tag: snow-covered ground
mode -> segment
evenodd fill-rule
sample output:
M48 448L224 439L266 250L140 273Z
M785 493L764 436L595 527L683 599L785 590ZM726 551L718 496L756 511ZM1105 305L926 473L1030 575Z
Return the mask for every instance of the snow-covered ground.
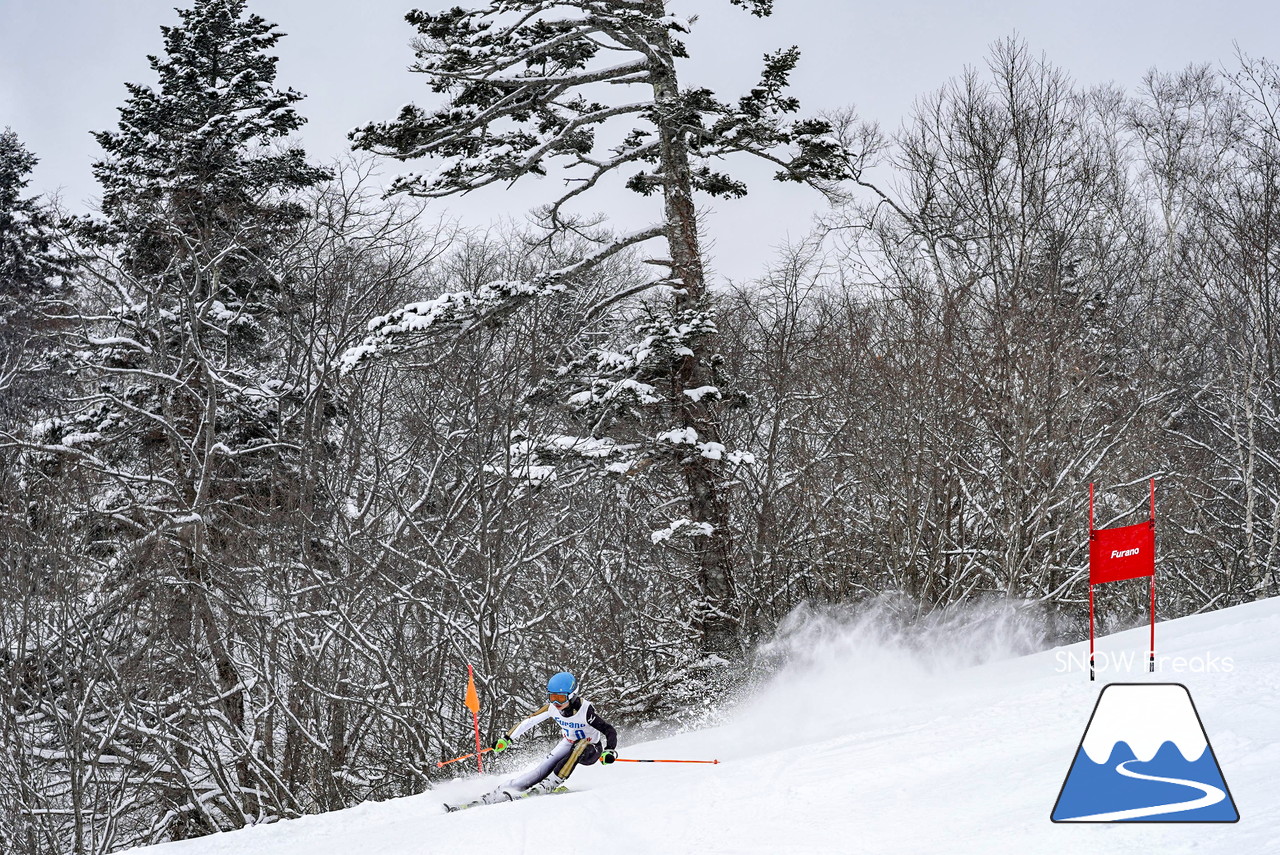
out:
M478 797L502 777L458 779L423 795L142 850L148 855L388 855L546 853L769 853L948 853L1162 853L1279 853L1280 837L1280 600L1269 600L1158 625L1163 673L1145 674L1146 628L1099 639L1099 653L1137 654L1132 673L1109 672L1092 685L1077 666L1086 644L964 668L980 646L985 654L999 649L1004 624L998 615L976 622L979 634L965 646L956 632L922 640L892 638L863 622L840 625L819 618L791 636L798 659L723 726L640 744L622 740L622 757L719 758L721 765L620 764L582 768L571 778L573 793L446 814L440 802ZM1109 681L1180 682L1189 688L1242 819L1236 824L1054 824L1048 819L1101 688Z

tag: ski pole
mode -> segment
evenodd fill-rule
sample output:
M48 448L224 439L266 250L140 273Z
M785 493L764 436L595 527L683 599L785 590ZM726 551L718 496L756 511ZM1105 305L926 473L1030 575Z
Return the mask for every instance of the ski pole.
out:
M438 761L437 768L450 764L475 757L481 754L492 751L494 749L486 747L477 752L470 753L465 755L448 760Z
M707 760L692 760L670 759L642 759L620 758L615 758L614 762L660 763L687 763L710 764L719 764L719 759Z

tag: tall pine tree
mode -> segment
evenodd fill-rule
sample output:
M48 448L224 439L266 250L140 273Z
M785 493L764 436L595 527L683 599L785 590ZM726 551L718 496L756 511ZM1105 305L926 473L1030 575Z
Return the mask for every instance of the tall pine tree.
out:
M582 435L577 441L559 436L530 441L513 450L527 474L545 472L543 462L577 449L619 473L647 471L658 461L682 483L687 514L654 533L655 542L683 534L696 557L694 621L708 651L733 651L739 642L725 464L741 460L721 444L719 409L726 398L716 372L717 337L699 233L695 193L728 199L747 195L747 186L718 165L735 154L762 159L777 167L777 178L829 189L856 168L856 156L845 147L825 120L796 118L799 105L785 90L800 53L794 47L767 55L760 81L736 102L723 101L709 89L682 87L677 71L691 23L671 14L665 0L502 0L474 9L408 13L407 19L417 30L415 70L446 103L433 110L409 105L391 122L372 124L352 134L356 146L405 160L428 158L438 161L429 173L401 176L392 190L439 198L560 170L572 188L547 205L544 221L553 229L585 230L568 212L572 202L615 174L624 175L628 189L662 198L662 214L652 226L622 237L599 239L599 250L534 282L495 282L475 291L447 294L374 320L366 343L348 354L353 365L377 355L402 351L443 333L466 334L525 303L586 282L601 263L632 247L663 239L665 275L600 303L595 316L639 292L663 286L669 299L649 302L649 315L631 346L582 354L562 371ZM772 12L769 0L730 0L762 18ZM621 430L623 421L646 424L643 436Z
M288 137L305 122L294 107L303 95L276 86L278 29L246 9L246 0L197 0L175 26L163 27L164 53L149 58L159 86L130 83L117 129L94 134L106 154L93 168L103 188L102 219L86 225L87 236L101 247L65 357L74 366L81 390L62 417L43 420L32 433L40 452L83 468L100 486L77 526L102 562L93 574L102 596L102 633L126 655L113 688L130 696L99 699L116 721L98 737L106 752L142 765L134 774L155 784L154 801L138 800L139 810L152 810L153 836L180 838L248 823L289 808L262 804L275 789L275 774L261 753L262 735L244 668L258 589L250 569L261 565L264 535L297 505L298 381L282 356L281 319L290 306L292 283L281 258L306 214L295 195L326 177Z

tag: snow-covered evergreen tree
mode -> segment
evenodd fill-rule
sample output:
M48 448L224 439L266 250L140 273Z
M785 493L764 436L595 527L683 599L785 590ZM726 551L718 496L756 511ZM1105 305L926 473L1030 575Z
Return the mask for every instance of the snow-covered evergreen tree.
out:
M272 291L280 287L270 263L280 240L304 212L281 194L314 185L326 172L307 163L302 148L284 143L306 121L293 107L303 96L294 90L275 87L277 57L270 54L283 34L257 14L246 15L246 0L198 0L190 10L177 10L183 25L163 28L166 54L148 58L159 79L159 88L127 82L128 95L116 130L94 133L107 156L93 167L103 189L102 208L108 224L101 237L125 246L128 270L136 276L193 271L202 261L198 244L234 246L216 261L225 304L232 312L265 298L254 290Z
M14 304L31 301L33 294L47 288L51 280L63 271L53 245L53 215L38 197L23 197L23 192L30 183L30 173L39 161L23 144L15 132L7 128L0 132L0 299L4 299L6 316Z
M90 325L94 331L78 352L85 370L121 380L89 416L99 425L81 424L90 436L107 439L138 430L158 438L176 424L177 455L169 458L188 476L183 515L210 498L193 485L210 486L210 467L240 481L240 490L263 490L258 463L280 454L276 433L288 382L275 339L274 318L288 307L290 282L279 258L306 212L289 194L316 184L327 172L307 163L302 149L286 141L306 120L293 108L303 95L275 86L277 58L269 53L283 35L272 24L246 11L246 0L198 0L190 10L178 10L182 26L163 27L165 54L148 58L159 79L158 89L130 82L117 130L94 134L108 156L93 166L103 189L103 220L88 226L90 236L116 250L102 279L103 304ZM206 433L211 442L188 442L190 435ZM206 452L222 458L215 465Z
M288 533L281 520L298 504L299 388L307 384L285 360L281 315L290 310L292 279L281 260L306 212L292 195L325 178L287 138L305 121L294 109L302 95L276 86L276 26L246 11L246 0L196 0L177 26L164 27L164 53L149 59L160 85L130 84L117 129L95 134L106 155L93 168L103 188L102 219L85 225L85 236L100 249L65 339L64 358L80 385L64 412L51 414L30 431L36 462L77 466L99 485L75 530L92 542L103 606L102 632L123 650L136 650L130 639L145 637L143 661L129 660L101 691L128 695L85 702L127 711L97 735L99 749L139 766L135 772L154 784L154 803L139 799L139 810L151 809L149 838L184 837L255 821L273 785L246 717L251 683L243 672L257 586L251 571L272 532ZM210 728L208 740L192 739L196 727ZM303 552L313 538L294 531Z
M492 282L475 291L445 294L374 320L366 343L350 353L351 363L410 348L443 332L463 335L534 299L579 286L605 260L652 240L666 240L666 256L651 261L668 271L638 287L603 299L589 318L638 293L661 287L667 299L647 302L647 316L631 345L583 354L564 370L570 405L578 411L578 435L533 438L514 449L515 473L543 477L549 461L575 453L596 459L615 473L637 472L662 459L682 482L688 513L653 534L656 543L678 533L690 537L697 560L695 620L710 651L735 648L737 625L724 465L732 455L721 442L718 411L724 396L716 372L716 334L698 229L695 192L726 199L747 195L747 185L718 165L732 154L760 158L776 166L779 180L803 182L825 189L850 174L854 159L826 120L797 118L798 102L785 91L800 53L794 47L767 55L760 81L737 101L726 101L706 88L681 86L678 71L692 22L676 16L665 0L500 0L475 9L408 13L407 20L419 30L414 67L447 102L434 110L407 105L394 121L372 124L353 133L355 146L406 160L433 158L433 171L399 177L392 190L437 198L560 170L571 187L542 212L549 228L587 232L570 212L571 203L614 175L621 174L630 190L663 199L662 214L652 226L621 237L596 237L598 250L533 282ZM618 422L640 418L643 435L619 439ZM731 0L762 18L771 12L768 0Z
M38 161L25 147L15 132L6 128L0 134L0 387L6 402L21 396L24 384L19 376L24 354L30 351L40 305L60 289L67 264L55 247L53 213L38 197L24 197L23 192L30 182L29 175Z

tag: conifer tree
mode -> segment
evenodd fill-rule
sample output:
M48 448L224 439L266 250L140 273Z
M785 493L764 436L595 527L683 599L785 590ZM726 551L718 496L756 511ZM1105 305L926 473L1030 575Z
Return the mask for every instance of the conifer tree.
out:
M727 395L716 372L716 333L699 232L695 193L732 200L747 195L747 184L719 166L737 154L773 163L778 180L806 183L829 192L856 167L856 158L825 120L798 118L799 103L785 91L800 52L794 47L766 55L760 81L737 101L725 101L707 88L682 86L677 69L692 22L671 14L665 0L499 0L474 9L408 13L407 19L417 30L415 70L446 103L432 110L409 105L392 121L369 125L353 133L354 145L403 160L433 159L434 170L400 177L391 190L431 198L463 193L558 171L571 187L546 207L543 220L553 229L585 231L571 213L572 203L618 173L633 192L662 199L662 212L652 226L621 237L597 238L598 250L533 282L501 282L411 305L373 321L367 342L350 353L351 364L416 346L443 333L466 334L527 303L579 285L605 260L650 241L665 240L664 275L601 301L589 318L640 292L664 289L665 300L650 300L636 341L620 350L600 349L580 355L561 371L582 438L547 437L511 450L526 472L543 473L546 462L577 450L617 473L643 471L659 460L682 481L688 515L653 533L655 543L679 534L689 538L697 561L695 621L708 651L732 651L738 643L725 464L744 461L721 443L718 411ZM620 439L620 422L640 418L648 427L643 435ZM762 18L772 12L769 0L730 0Z
M38 197L23 197L22 193L29 183L29 174L39 160L25 148L14 131L6 128L0 135L0 387L5 403L11 403L31 391L20 375L20 370L31 370L25 358L33 349L33 336L38 325L40 305L60 291L68 264L54 246L54 216Z
M161 466L177 468L178 514L202 514L215 483L227 477L231 492L254 491L265 466L278 458L281 403L289 382L276 337L279 313L289 310L291 280L281 258L306 214L295 194L324 180L328 172L307 163L304 151L287 140L306 120L294 109L302 94L275 86L277 58L269 53L284 35L258 15L246 13L246 0L197 0L191 9L178 11L180 26L163 27L165 54L148 57L159 87L130 83L117 130L94 133L106 155L93 169L103 188L102 220L88 224L86 233L113 252L99 278L100 313L84 321L89 333L80 352L82 372L119 381L94 402L93 415L105 429L90 432L103 445L137 432L172 445Z
M257 14L246 15L246 0L198 0L191 10L177 10L183 25L163 28L166 55L147 57L159 80L159 88L126 82L129 93L116 130L93 134L108 156L93 166L103 190L102 209L111 228L105 236L127 246L130 268L137 276L163 272L174 257L189 254L191 240L220 241L238 246L219 271L233 274L232 289L247 291L270 272L262 258L250 260L253 250L271 251L271 241L301 219L304 211L281 194L314 185L327 173L306 163L304 150L293 145L272 149L306 122L293 106L304 97L294 90L275 87L278 58L269 54L284 35Z
M257 746L243 662L255 580L240 568L253 565L267 528L296 502L299 381L283 358L280 326L294 296L282 258L306 214L295 195L326 177L288 137L305 122L294 107L303 95L277 86L274 48L283 34L239 0L196 0L175 26L163 27L164 53L148 57L159 86L130 83L116 130L94 134L106 154L93 168L103 188L102 219L84 224L85 236L100 248L63 354L81 385L66 412L32 429L36 452L81 467L101 484L78 528L108 554L96 580L101 587L103 633L123 650L136 651L114 688L133 697L100 699L103 706L128 710L99 743L134 759L138 742L151 746L139 775L158 784L154 835L181 838L253 822L274 782ZM203 742L195 737L197 726L211 729Z

